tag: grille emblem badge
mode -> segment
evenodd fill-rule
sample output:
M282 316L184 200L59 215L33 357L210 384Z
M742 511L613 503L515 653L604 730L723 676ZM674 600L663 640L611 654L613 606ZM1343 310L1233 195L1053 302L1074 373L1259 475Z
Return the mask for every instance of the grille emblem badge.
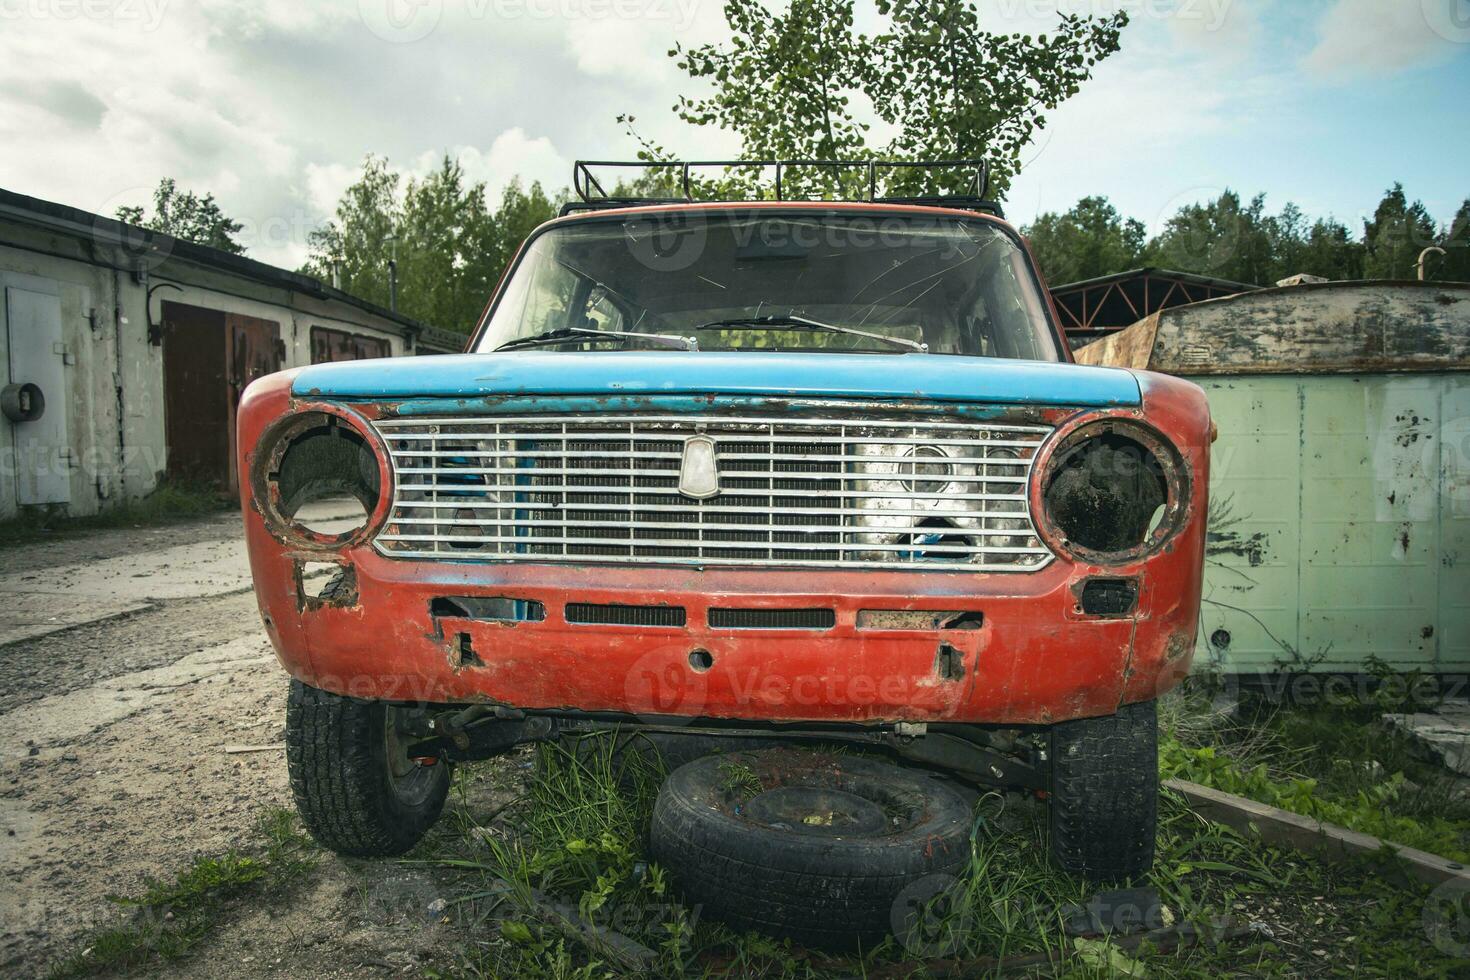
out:
M714 440L707 436L694 436L684 441L678 488L682 495L696 499L709 499L719 494L719 474Z

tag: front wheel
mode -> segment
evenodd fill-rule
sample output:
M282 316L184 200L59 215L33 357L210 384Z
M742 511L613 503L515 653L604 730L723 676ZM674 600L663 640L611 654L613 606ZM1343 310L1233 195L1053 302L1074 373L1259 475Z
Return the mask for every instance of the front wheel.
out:
M1049 743L1050 774L1049 813L1051 852L1055 863L1064 870L1099 882L1113 882L1142 876L1153 864L1157 823L1158 777L1156 703L1151 701L1122 706L1115 715L1058 723L1051 728Z
M450 779L449 765L443 761L427 766L409 757L399 724L400 710L383 702L358 700L313 688L292 679L288 698L286 733L288 773L297 809L307 830L318 843L340 854L366 858L400 855L415 845L438 819L447 796Z

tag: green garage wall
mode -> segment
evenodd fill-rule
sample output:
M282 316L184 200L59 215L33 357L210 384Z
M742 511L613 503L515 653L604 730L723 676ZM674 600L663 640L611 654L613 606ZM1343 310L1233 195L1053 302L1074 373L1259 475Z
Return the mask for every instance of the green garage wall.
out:
M1373 656L1403 671L1470 672L1470 373L1439 372L1418 374L1192 376L1206 391L1220 434L1212 455L1210 554L1207 561L1197 664L1234 672L1273 670L1361 671Z

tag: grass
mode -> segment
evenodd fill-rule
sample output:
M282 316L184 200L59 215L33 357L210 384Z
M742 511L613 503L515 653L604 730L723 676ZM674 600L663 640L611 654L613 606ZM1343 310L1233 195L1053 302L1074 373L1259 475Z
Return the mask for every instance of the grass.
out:
M1454 860L1470 863L1470 785L1425 756L1410 738L1381 724L1382 714L1425 709L1413 694L1426 688L1408 677L1403 683L1381 685L1372 693L1323 699L1311 706L1284 706L1259 698L1244 697L1238 709L1228 713L1202 711L1189 693L1176 701L1161 744L1161 768L1166 777L1176 776Z
M1055 870L1049 862L1045 805L1027 795L990 793L977 802L969 867L931 909L919 946L891 938L857 956L833 957L752 933L736 933L683 901L676 886L646 854L647 827L662 774L659 764L604 735L522 751L493 766L461 767L443 821L414 853L415 862L436 865L455 944L426 976L470 980L487 977L597 978L615 976L921 977L915 962L931 955L967 960L1040 955L1050 959L1027 975L1078 977L1346 976L1444 978L1470 975L1470 965L1449 943L1437 948L1425 926L1449 908L1450 940L1467 940L1463 905L1447 905L1411 879L1390 852L1336 864L1276 849L1199 818L1173 793L1161 794L1157 858L1147 880L1162 900L1161 921L1192 923L1211 933L1229 924L1257 924L1246 940L1171 950L1123 948L1107 939L1070 939L1062 928L1068 908L1093 903L1100 890ZM1224 715L1181 697L1166 702L1163 766L1218 786L1262 792L1303 807L1340 807L1345 822L1407 821L1400 835L1462 833L1463 810L1433 768L1375 726L1378 702L1289 709L1258 705ZM67 978L102 972L149 972L196 951L233 907L271 895L310 866L316 855L287 812L275 811L260 826L263 844L206 860L118 902L123 920L94 934L52 974ZM575 919L614 930L653 952L652 965L634 972L616 950L558 927L543 913L549 900ZM731 789L750 789L749 772L734 762L723 774ZM995 972L981 962L966 972L977 977Z
M282 890L302 876L314 864L318 853L312 843L297 829L294 813L274 808L262 816L255 827L260 843L247 851L232 851L216 856L200 857L170 880L149 880L138 895L108 897L122 912L118 921L91 931L79 941L77 951L54 963L48 975L55 980L104 974L155 973L160 964L185 958L215 930L231 900Z
M52 539L60 535L77 535L101 530L133 526L157 526L204 517L230 509L237 504L216 486L165 481L146 497L125 501L96 515L69 517L62 506L27 507L20 516L0 522L0 549Z
M1158 856L1148 882L1159 891L1167 919L1215 929L1230 921L1264 926L1245 943L1206 945L1170 952L1146 948L1128 953L1103 940L1070 940L1063 931L1064 909L1092 901L1098 890L1053 869L1047 858L1045 807L1033 798L990 793L977 804L970 867L928 920L921 952L965 959L1049 953L1059 963L1039 975L1082 977L1312 976L1337 975L1444 977L1463 975L1470 964L1433 947L1421 923L1430 890L1407 879L1388 854L1345 864L1324 864L1297 853L1276 850L1199 818L1167 790L1162 796ZM752 933L737 934L682 903L675 887L645 855L644 840L659 773L636 759L632 773L620 768L609 737L593 737L576 752L541 746L523 797L490 823L456 811L457 829L429 859L465 874L456 908L465 921L484 923L484 940L459 949L457 966L432 977L602 977L628 974L616 961L530 915L540 895L577 907L586 920L609 925L657 953L657 976L767 976L771 977L906 976L917 954L893 938L857 957L830 957ZM726 773L734 787L746 782L739 772Z
M717 768L721 776L721 788L727 793L748 798L760 793L762 789L760 778L750 766L741 762L728 760L719 762Z

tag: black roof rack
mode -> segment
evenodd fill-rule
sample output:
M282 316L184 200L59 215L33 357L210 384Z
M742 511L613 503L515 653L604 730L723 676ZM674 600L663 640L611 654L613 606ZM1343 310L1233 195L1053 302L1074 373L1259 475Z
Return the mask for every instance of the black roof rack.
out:
M817 199L850 202L920 205L970 210L1003 218L1000 204L986 197L990 188L990 168L987 161L974 159L918 161L769 159L759 160L649 161L578 161L574 164L573 185L579 200L563 205L561 214L621 207L697 203L719 199L695 198L691 170L706 168L774 170L775 201L814 200L808 197L786 197L788 185L783 185L783 172L795 168L826 168L835 172L856 170L865 178L866 194L858 197ZM962 168L969 171L970 193L946 195L900 196L879 196L878 191L879 172L902 169L951 170ZM633 169L638 171L661 170L674 172L683 196L657 197L640 195L626 196L608 191L593 172L593 168Z

